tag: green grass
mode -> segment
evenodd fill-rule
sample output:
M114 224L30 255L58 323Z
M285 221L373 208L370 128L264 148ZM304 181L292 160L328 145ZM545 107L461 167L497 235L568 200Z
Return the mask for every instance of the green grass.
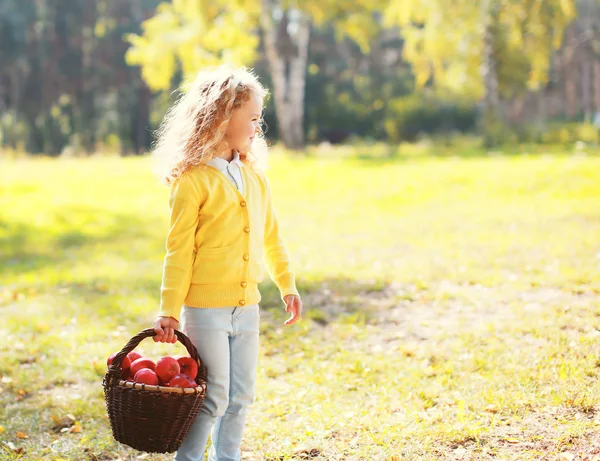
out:
M274 149L269 172L282 231L294 265L305 308L303 322L284 328L286 314L271 281L264 282L257 398L248 415L243 450L246 460L547 459L567 451L583 458L600 450L593 437L600 423L599 348L600 311L600 158L595 151L586 156L560 153L437 155L404 145L393 154L376 146L373 155L341 148L304 157L286 156ZM116 443L111 437L101 386L106 357L151 323L156 316L167 222L167 190L152 179L147 158L37 159L2 160L0 156L0 400L0 459L89 460L138 459L141 453ZM183 345L156 344L147 339L138 348L150 356L183 352ZM169 460L169 455L148 455L145 460Z

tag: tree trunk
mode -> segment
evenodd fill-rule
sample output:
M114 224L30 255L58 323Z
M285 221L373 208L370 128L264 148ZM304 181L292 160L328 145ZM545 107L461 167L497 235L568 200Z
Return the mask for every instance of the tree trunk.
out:
M583 57L582 64L582 73L581 77L582 91L582 107L585 121L591 122L593 118L593 105L592 95L593 91L592 87L593 83L592 78L592 66L594 59L592 47L590 42L594 36L594 26L593 21L594 13L592 4L592 0L586 0L585 11L582 18L583 33L587 40L582 50Z
M591 63L587 58L582 61L582 103L584 114L585 121L592 121L592 108L593 104L591 94L592 94L591 89L592 81L591 74L592 70Z
M565 56L563 61L564 65L565 98L568 117L572 120L576 114L576 87L574 75L574 58L573 60L575 40L574 34L575 34L574 26L570 26L567 30L567 36L565 50Z
M135 154L142 155L149 149L151 141L150 136L150 118L152 99L152 93L143 78L141 78L140 72L131 72L132 78L137 84L137 101L136 106L132 115L132 124L133 122L132 132L134 137L133 143ZM130 3L131 9L129 16L134 19L135 24L141 24L144 20L146 15L143 5L143 0L137 0Z
M134 145L135 153L139 155L143 154L149 147L150 143L150 135L149 131L150 117L150 108L152 97L151 91L143 80L140 79L138 93L137 113L134 119L135 126L134 133Z
M291 149L300 150L305 146L304 133L304 104L308 49L310 33L310 19L303 13L294 9L294 23L290 25L295 29L295 33L289 34L289 11L284 11L280 24L276 27L273 21L273 10L280 7L279 3L273 0L263 0L261 19L266 54L273 81L275 109L277 118L279 135L286 147Z
M485 145L488 147L498 143L500 140L497 133L502 123L500 111L500 103L498 77L496 58L496 30L498 22L500 10L500 2L493 0L485 0L483 4L482 12L484 28L482 65L482 74L484 87L483 106L483 128Z
M96 55L95 51L96 45L95 35L87 36L83 33L87 26L90 31L94 29L97 19L97 11L93 8L85 8L83 17L84 25L79 31L80 35L81 57L80 65L81 85L79 93L77 94L78 116L81 117L78 131L80 142L80 146L86 153L90 154L95 151L97 138L97 116L95 92L96 94L97 73L94 68Z
M594 63L593 71L594 89L594 110L596 114L600 114L600 61L597 57Z

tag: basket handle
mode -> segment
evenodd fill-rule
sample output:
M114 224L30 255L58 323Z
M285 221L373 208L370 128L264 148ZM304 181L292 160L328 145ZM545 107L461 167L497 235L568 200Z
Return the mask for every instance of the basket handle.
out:
M135 349L143 339L150 337L156 336L156 332L153 328L149 328L143 330L139 333L131 338L127 344L123 348L114 358L111 364L108 368L107 377L109 377L108 384L113 386L117 384L121 378L121 364L127 354ZM206 382L207 376L206 368L203 364L196 348L189 338L179 330L175 329L174 331L178 339L186 348L190 356L198 364L198 374L195 381L200 385L202 381Z

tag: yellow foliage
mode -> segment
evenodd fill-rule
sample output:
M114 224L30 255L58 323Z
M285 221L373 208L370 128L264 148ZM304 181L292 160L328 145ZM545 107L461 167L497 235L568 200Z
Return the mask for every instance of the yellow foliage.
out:
M106 25L104 21L98 21L95 26L95 30L94 32L96 37L101 38L106 34Z
M142 35L131 34L126 37L131 46L126 55L126 63L141 66L143 78L153 90L167 90L179 62L186 80L191 78L200 67L225 63L237 65L249 65L255 60L259 39L257 32L263 2L259 0L213 0L175 0L158 5L155 16L142 23ZM369 50L371 37L375 35L380 27L372 13L383 8L383 0L311 0L298 4L282 1L282 8L298 8L309 15L315 24L322 25L333 20L338 40L348 37L355 41L366 54Z
M237 65L249 65L254 59L258 41L257 35L253 32L258 22L259 0L244 2L244 8L239 8L237 4L225 1L211 2L191 0L175 0L171 3L163 3L159 5L155 16L142 23L143 35L130 34L126 37L131 46L126 55L126 62L131 65L141 65L144 79L152 90L164 90L169 88L171 80L179 61L186 79L191 79L201 67L228 62Z
M433 74L436 85L481 97L483 90L483 81L480 71L482 64L484 32L484 12L481 7L481 2L448 0L393 0L384 11L384 21L387 26L400 25L405 42L403 56L413 65L417 84L424 85ZM505 0L500 11L496 39L505 53L496 57L504 69L517 68L526 64L529 68L528 72L521 72L523 83L534 88L547 81L548 64L551 51L560 46L564 29L573 18L575 13L574 0L549 0L545 2L531 2L523 0ZM512 74L511 81L516 78Z

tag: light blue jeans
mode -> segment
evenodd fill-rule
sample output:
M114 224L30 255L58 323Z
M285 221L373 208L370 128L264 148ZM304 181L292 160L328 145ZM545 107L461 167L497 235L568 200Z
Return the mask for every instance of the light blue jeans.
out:
M182 306L180 330L188 336L196 348L207 369L207 391L204 402L188 434L173 459L177 461L203 461L209 434L212 441L208 456L208 461L239 461L241 456L240 450L245 422L247 408L254 400L259 341L259 304L254 304L243 307L238 306L211 308L198 308Z

